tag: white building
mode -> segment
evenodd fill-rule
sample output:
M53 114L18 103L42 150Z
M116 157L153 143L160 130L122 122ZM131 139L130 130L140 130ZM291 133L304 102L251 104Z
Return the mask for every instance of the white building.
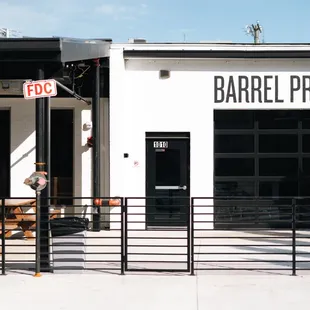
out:
M147 207L133 208L131 212L142 214L135 218L141 223L139 227L172 225L183 226L186 222L186 216L182 217L177 213L189 211L189 199L184 198L184 208L179 199L169 200L172 196L201 197L206 199L195 200L195 205L209 206L196 209L195 213L201 213L202 227L213 225L213 211L216 215L220 208L211 198L215 196L263 196L269 198L257 208L248 202L233 204L235 215L226 213L222 219L231 225L236 217L239 222L247 218L258 224L262 217L258 211L270 211L279 196L310 196L307 184L310 174L309 122L310 86L309 63L310 45L294 45L199 44L150 44L141 42L134 44L112 44L110 54L110 181L111 195L126 197L164 196L168 199L132 200L132 206L142 205ZM283 212L277 207L278 213Z

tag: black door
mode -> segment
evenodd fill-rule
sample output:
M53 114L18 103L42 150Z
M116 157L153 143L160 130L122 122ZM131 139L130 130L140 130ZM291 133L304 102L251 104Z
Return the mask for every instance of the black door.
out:
M190 165L189 146L190 140L188 136L172 134L157 134L152 136L147 136L146 141L146 221L148 227L155 226L186 226L188 222L190 199L190 186L189 181Z
M64 197L61 199L56 199L52 202L56 205L58 204L71 205L73 202L72 197L74 196L73 192L73 181L74 149L74 141L73 143L74 135L74 111L70 109L52 109L51 114L51 189L52 197Z
M0 180L1 184L0 189L0 197L10 197L10 169L11 171L10 162L11 147L10 138L10 132L11 134L10 127L11 125L10 110L0 110L0 137L1 141L0 164Z

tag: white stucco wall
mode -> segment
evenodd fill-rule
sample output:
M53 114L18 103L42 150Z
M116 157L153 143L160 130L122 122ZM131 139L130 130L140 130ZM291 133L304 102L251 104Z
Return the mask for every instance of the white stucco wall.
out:
M15 99L9 98L0 98L0 109L11 109L11 197L33 197L35 192L27 186L23 184L25 178L29 176L35 169L35 100L25 100L22 98ZM91 130L87 131L83 130L83 124L91 121L91 107L82 102L72 98L52 98L51 103L51 109L74 109L74 197L92 197L92 171L91 166L92 150L86 146L87 137L91 135ZM109 188L106 183L108 181L105 175L108 171L108 166L105 161L105 157L102 158L102 195L110 195L107 192ZM102 120L105 119L103 115L107 111L108 99L102 99L101 106ZM101 145L102 151L104 155L108 156L109 152L108 146L104 140ZM76 200L75 204L81 204L91 203L91 200ZM103 129L107 127L103 124Z
M205 60L183 59L123 59L123 47L119 45L112 45L111 54L111 87L110 96L111 118L110 136L111 142L111 174L110 183L112 196L145 197L145 133L149 131L164 132L174 131L191 132L191 168L190 177L192 197L213 197L213 109L309 109L309 92L307 92L307 102L302 102L302 92L297 92L294 97L294 103L290 102L290 75L306 75L310 68L310 64L304 60ZM278 75L279 87L279 97L285 102L277 103L260 103L256 101L247 104L242 98L241 102L215 103L214 96L214 75L224 76L226 83L230 75L236 76L240 75L253 76ZM169 79L159 80L159 73L160 69L171 70L171 75ZM269 84L272 89L267 91L270 99L274 100L274 79L270 79ZM201 200L196 204L211 205L207 212L212 212L212 200ZM201 221L212 221L212 217L203 214ZM133 165L134 160L139 161L140 165L137 169ZM142 201L131 201L132 205L145 203ZM196 212L205 212L206 208L196 208ZM123 159L123 153L129 153L129 159ZM132 211L142 212L140 208ZM142 230L145 225L140 225ZM205 227L205 223L199 225Z

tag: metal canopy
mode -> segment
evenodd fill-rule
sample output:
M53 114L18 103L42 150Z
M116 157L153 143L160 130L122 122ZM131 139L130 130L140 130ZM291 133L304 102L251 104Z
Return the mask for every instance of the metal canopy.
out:
M61 60L63 63L68 62L72 62L82 60L110 57L110 47L111 41L97 40L81 40L63 39L60 41L61 47Z
M109 57L109 48L111 43L111 39L100 39L88 40L64 38L4 38L0 40L0 62L27 62L62 63L80 61L100 58Z

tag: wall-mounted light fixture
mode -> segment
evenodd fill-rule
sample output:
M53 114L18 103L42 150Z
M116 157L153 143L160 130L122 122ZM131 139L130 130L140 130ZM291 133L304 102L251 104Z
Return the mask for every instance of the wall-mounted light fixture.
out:
M84 131L88 131L88 130L92 129L92 122L85 122L83 125L83 129Z
M170 71L168 70L160 70L159 73L159 78L162 79L166 79L170 78Z

